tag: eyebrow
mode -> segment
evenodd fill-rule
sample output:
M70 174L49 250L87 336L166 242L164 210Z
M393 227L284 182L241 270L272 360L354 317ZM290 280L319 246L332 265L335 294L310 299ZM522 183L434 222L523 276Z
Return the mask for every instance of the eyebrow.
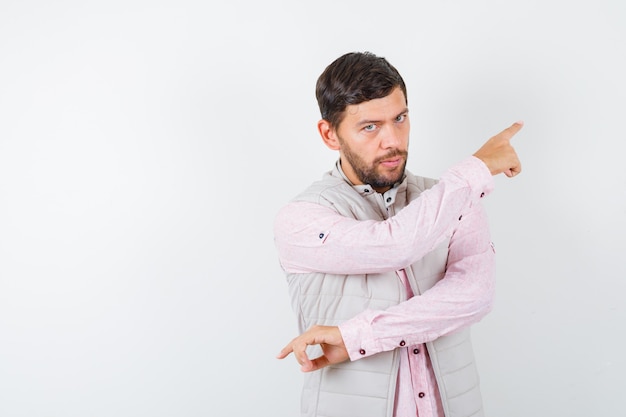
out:
M356 125L360 127L361 126L367 126L365 125L380 123L380 120L366 120L359 121ZM409 112L408 106L407 108L406 108L395 116L393 117L396 118L401 115L406 114Z

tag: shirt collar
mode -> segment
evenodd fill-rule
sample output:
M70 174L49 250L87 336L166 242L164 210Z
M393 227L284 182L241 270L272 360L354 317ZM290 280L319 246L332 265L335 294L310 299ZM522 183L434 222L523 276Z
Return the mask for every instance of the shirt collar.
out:
M353 184L347 177L342 169L341 164L339 158L335 164L335 169L336 173L353 187L360 195L365 196L372 195L377 193L371 186L367 184L357 185ZM396 199L397 193L402 190L406 189L406 174L403 174L401 180L395 183L389 190L382 194L383 200L386 207L393 205Z

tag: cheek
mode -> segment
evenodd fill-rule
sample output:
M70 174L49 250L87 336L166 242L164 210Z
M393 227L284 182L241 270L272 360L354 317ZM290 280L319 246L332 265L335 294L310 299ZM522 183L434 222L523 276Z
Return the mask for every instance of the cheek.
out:
M371 141L361 147L359 151L361 156L363 160L369 164L373 163L374 160L380 156L381 152L384 152L384 148L381 145L381 141L375 140L376 141Z
M408 146L409 139L410 133L410 125L407 120L407 123L403 124L401 131L402 131L402 136L405 147Z

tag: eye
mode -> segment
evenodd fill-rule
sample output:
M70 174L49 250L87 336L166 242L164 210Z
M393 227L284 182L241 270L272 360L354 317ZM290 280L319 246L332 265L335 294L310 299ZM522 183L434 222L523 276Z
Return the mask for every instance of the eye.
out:
M400 123L406 120L407 116L407 114L402 114L398 116L397 116L395 120L395 121Z
M374 124L370 124L363 127L363 129L367 132L371 132L375 131L377 126Z

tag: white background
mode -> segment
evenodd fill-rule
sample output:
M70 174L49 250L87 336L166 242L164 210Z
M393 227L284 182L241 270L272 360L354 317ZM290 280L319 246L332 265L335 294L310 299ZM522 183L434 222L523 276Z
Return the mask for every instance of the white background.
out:
M0 416L9 417L298 416L301 373L292 357L278 362L274 356L297 332L272 240L272 221L277 209L331 166L337 156L323 145L314 128L319 116L314 97L314 82L326 65L346 51L371 51L389 59L405 77L413 127L409 169L433 177L479 148L483 141L520 118L527 123L514 140L525 170L517 179L496 178L496 190L486 202L498 255L498 290L495 310L474 328L474 341L488 416L623 416L623 389L625 385L626 179L624 156L626 109L626 7L622 1L500 1L378 2L359 0L269 1L1 1L0 6Z

